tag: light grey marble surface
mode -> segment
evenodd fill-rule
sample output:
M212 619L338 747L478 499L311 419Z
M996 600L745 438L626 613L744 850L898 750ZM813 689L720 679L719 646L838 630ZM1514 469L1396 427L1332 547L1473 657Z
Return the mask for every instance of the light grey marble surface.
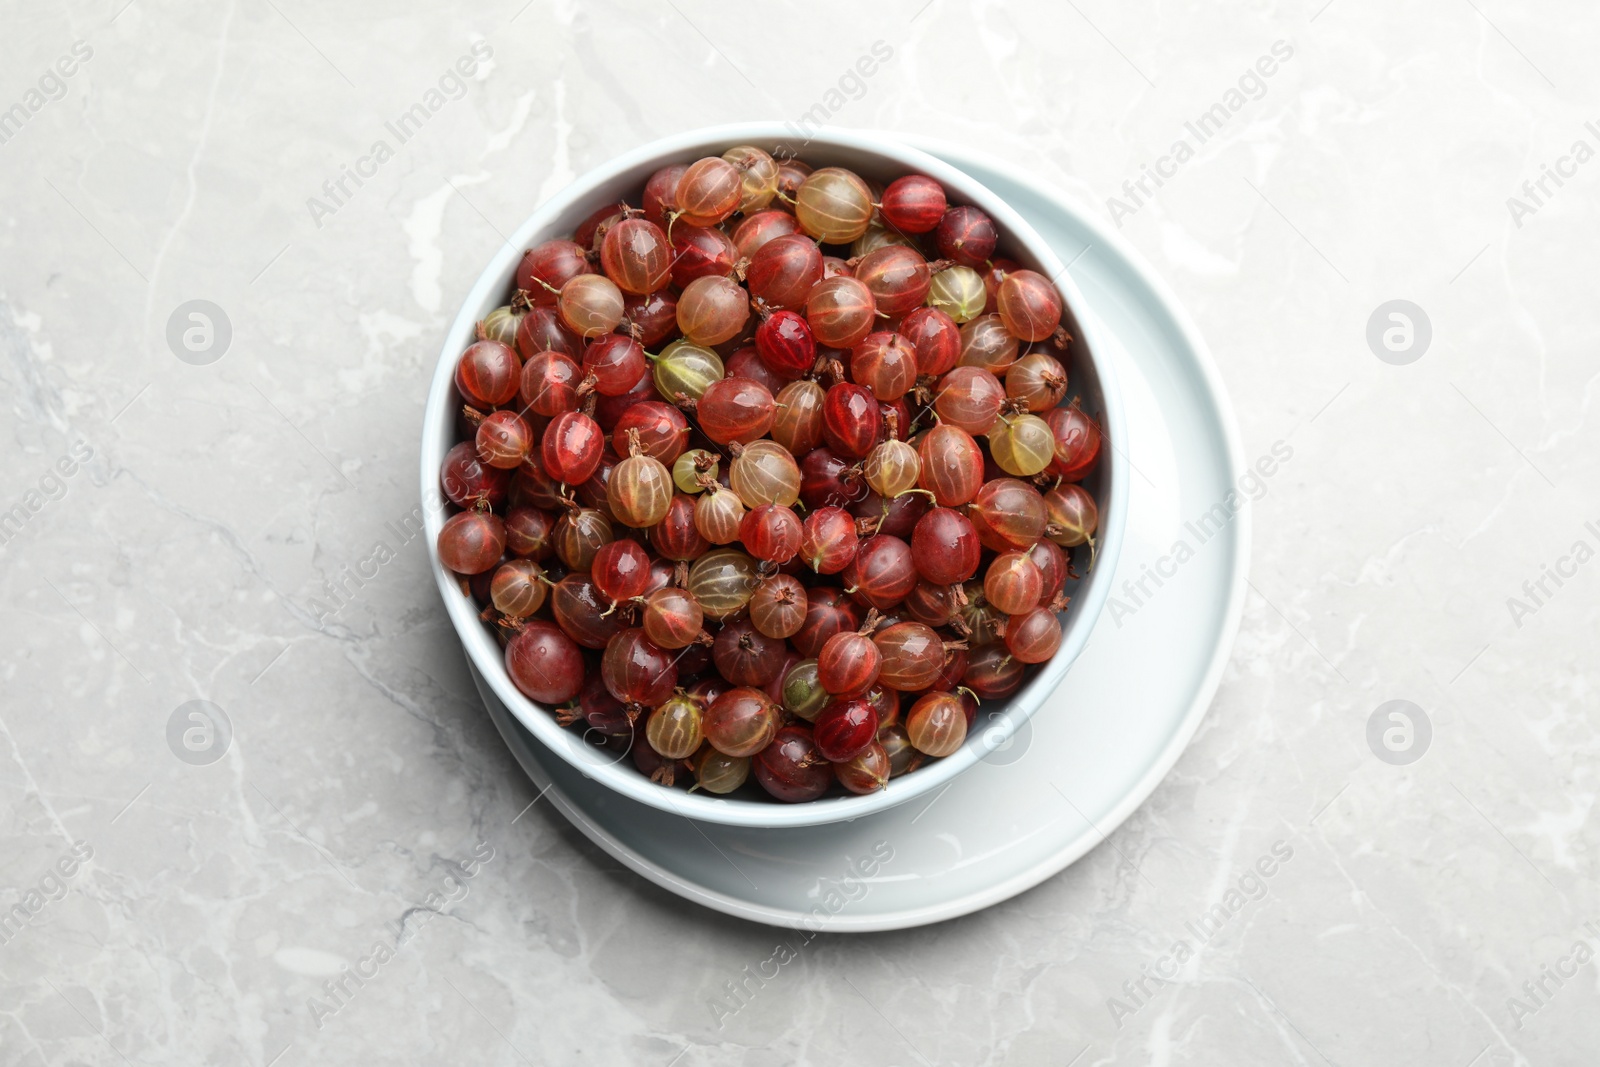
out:
M26 916L0 931L0 1064L634 1063L1589 1065L1600 1052L1600 885L1597 881L1597 585L1596 276L1600 10L1579 2L1001 3L511 3L486 6L124 1L29 6L10 0L0 36L0 131L0 365L5 527L0 666L0 907ZM1226 681L1189 752L1114 842L1031 892L970 918L896 934L821 937L720 1029L706 1004L772 953L780 934L687 905L618 866L534 797L477 702L418 544L389 533L415 506L418 421L441 333L488 255L537 202L589 167L661 134L722 121L797 117L819 105L838 126L904 129L978 144L1107 214L1171 284L1208 338L1236 404L1247 456L1289 438L1297 456L1254 510L1253 588ZM1278 838L1295 849L1265 892L1175 972L1162 958ZM1409 366L1379 360L1367 342L1369 317L1391 299L1414 301L1431 321L1431 345ZM197 298L221 307L233 331L225 354L205 366L179 361L168 342L168 317ZM1433 726L1423 758L1394 767L1368 747L1368 718L1396 698L1415 702ZM234 735L219 762L180 762L167 736L176 708L200 698L225 709ZM399 550L332 620L317 621L322 586L385 539ZM491 54L403 145L385 125L426 97L473 47ZM405 942L335 1015L312 1012L326 978L397 939ZM859 90L839 78L880 39L894 54ZM1219 103L1228 119L1203 143L1185 126ZM372 174L335 202L322 187L358 165ZM1239 79L1284 41L1270 77ZM1172 176L1129 193L1148 165ZM361 163L382 138L393 158Z

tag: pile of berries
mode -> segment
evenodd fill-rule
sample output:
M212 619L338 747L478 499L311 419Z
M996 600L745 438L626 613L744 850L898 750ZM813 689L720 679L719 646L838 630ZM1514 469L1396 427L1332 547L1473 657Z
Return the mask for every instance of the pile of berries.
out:
M1061 326L1063 302L1050 279L994 254L999 234L992 219L974 206L952 206L938 181L910 174L881 187L844 168L814 168L743 146L653 173L636 202L602 206L567 239L548 240L523 255L512 301L487 315L456 367L461 439L447 454L440 480L456 511L443 526L436 548L500 636L510 677L523 693L622 753L653 780L727 795L753 779L779 801L811 801L834 785L863 794L963 744L980 700L1007 696L1058 649L1074 548L1092 557L1098 507L1081 484L1102 452L1102 427L1067 395L1070 338Z

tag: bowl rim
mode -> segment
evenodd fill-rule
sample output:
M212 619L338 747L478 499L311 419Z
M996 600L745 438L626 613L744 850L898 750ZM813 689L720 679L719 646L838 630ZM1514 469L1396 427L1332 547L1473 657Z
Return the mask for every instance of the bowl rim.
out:
M898 805L940 788L1006 743L1047 699L1081 652L1106 602L1125 529L1129 472L1125 439L1125 418L1114 365L1114 348L1058 256L1012 207L967 173L892 135L835 130L813 132L801 150L858 152L939 181L962 201L981 207L1016 246L1037 263L1062 293L1099 384L1102 423L1108 443L1102 457L1104 483L1096 564L1075 594L1080 606L1065 628L1059 652L958 750L873 794L838 796L794 804L687 793L650 782L625 757L607 763L578 733L558 725L548 711L522 694L508 676L501 648L478 618L478 611L437 556L436 540L447 514L438 485L439 468L454 440L453 369L484 313L500 304L521 255L536 239L557 235L556 223L574 218L585 196L628 172L719 151L740 143L782 146L793 142L793 129L781 122L748 122L699 128L649 142L589 170L538 206L497 250L467 294L443 341L423 415L420 486L429 563L453 626L467 656L513 715L544 745L581 772L628 799L692 819L738 826L784 828L848 821Z

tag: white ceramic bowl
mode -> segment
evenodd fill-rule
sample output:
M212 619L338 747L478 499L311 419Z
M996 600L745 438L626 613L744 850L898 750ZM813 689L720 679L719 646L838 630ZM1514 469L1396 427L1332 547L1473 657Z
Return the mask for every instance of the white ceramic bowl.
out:
M431 566L453 624L470 659L500 699L541 743L592 779L637 802L694 819L731 825L782 828L851 820L935 792L982 759L1008 746L1014 733L1055 689L1083 648L1107 598L1125 523L1128 491L1123 409L1100 332L1058 256L1013 209L968 175L922 151L891 140L836 131L818 133L802 145L779 123L748 123L693 130L638 148L580 177L532 213L481 273L445 339L425 410L421 454L421 485ZM511 297L515 271L523 250L549 238L568 236L585 217L604 204L637 195L650 173L664 165L718 154L738 144L752 144L773 152L783 149L815 166L840 165L882 182L912 172L938 179L955 203L975 204L994 219L1002 234L997 251L1054 280L1067 301L1062 323L1076 340L1069 369L1072 391L1105 428L1107 443L1099 466L1085 484L1101 508L1096 565L1073 589L1060 650L1008 700L1003 714L991 718L957 753L890 781L885 789L869 796L831 796L804 804L784 804L766 798L754 785L729 798L659 786L640 774L629 759L586 742L578 731L558 727L549 709L529 700L517 689L505 669L502 651L455 577L443 567L433 546L447 514L436 507L440 466L455 440L455 412L459 404L452 373L460 354L475 338L475 323Z

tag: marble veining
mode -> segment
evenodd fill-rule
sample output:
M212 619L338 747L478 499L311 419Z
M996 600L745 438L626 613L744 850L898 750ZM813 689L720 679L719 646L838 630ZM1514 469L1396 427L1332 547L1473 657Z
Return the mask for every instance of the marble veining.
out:
M536 0L442 8L111 2L13 8L0 47L0 437L0 583L0 1064L1074 1064L1582 1065L1600 1050L1596 608L1600 470L1594 420L1597 270L1595 7L1572 2L1381 5L1355 0L1239 4L901 0L880 5ZM1252 591L1227 677L1193 745L1148 803L1101 848L1038 888L972 917L896 934L803 937L703 911L632 876L536 799L479 705L407 517L415 513L418 423L440 336L487 257L540 200L615 153L689 127L756 118L907 131L972 143L1049 182L1115 226L1169 283L1213 347L1251 458L1286 440L1295 452L1253 506ZM890 53L869 79L843 77L878 42ZM1374 719L1396 699L1416 712ZM1418 711L1432 732L1415 754Z

